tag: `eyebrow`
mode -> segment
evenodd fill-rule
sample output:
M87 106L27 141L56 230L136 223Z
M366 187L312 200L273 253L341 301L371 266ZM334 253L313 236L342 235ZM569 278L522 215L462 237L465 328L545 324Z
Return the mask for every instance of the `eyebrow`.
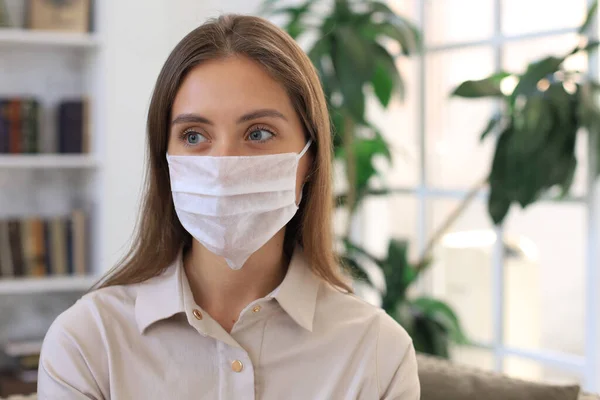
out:
M242 116L236 120L238 124L245 122L251 121L257 119L266 117L283 119L283 120L287 121L287 118L280 112L276 110L272 109L262 109L253 111ZM187 113L178 115L171 123L173 125L184 123L201 123L209 125L215 125L212 121L198 114L191 113Z

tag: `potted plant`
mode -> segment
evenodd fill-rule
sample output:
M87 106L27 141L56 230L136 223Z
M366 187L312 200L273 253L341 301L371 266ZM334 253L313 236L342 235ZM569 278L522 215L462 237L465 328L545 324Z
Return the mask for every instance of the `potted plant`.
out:
M286 30L294 38L313 35L314 40L307 53L318 71L327 100L334 130L334 147L335 161L344 164L348 190L337 197L336 206L345 208L349 216L341 239L343 250L339 257L357 278L371 284L365 266L367 262L378 266L385 276L386 288L382 293L382 307L409 332L418 351L448 358L450 341L465 342L459 321L452 309L444 302L427 296L415 297L409 295L409 291L429 263L429 256L434 243L441 236L442 230L434 236L421 259L415 263L409 262L406 242L395 238L389 242L387 256L383 259L376 257L352 241L349 234L352 220L364 198L371 195L387 195L388 189L373 190L370 179L380 174L374 164L375 157L383 155L391 164L393 157L383 136L365 113L365 103L371 92L385 109L394 95L404 97L404 84L396 64L397 57L414 55L419 49L421 42L419 30L409 21L391 10L384 2L368 0L355 1L345 0L308 0L297 6L279 6L279 0L265 0L261 15L283 15L287 17ZM393 53L387 43L396 43L400 50L399 54Z

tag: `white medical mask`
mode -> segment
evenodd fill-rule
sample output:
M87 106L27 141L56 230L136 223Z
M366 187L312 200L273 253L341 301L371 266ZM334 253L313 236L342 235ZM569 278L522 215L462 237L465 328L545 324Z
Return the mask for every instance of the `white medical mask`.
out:
M211 252L225 258L228 265L235 270L240 269L251 255L260 248L291 220L297 211L300 200L296 204L296 178L299 161L311 145L310 139L300 154L290 153L256 156L179 156L167 155L173 199L176 212L183 227L197 240Z

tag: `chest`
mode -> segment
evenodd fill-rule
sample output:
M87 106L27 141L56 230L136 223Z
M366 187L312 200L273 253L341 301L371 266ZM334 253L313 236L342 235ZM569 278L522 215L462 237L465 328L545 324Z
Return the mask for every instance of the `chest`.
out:
M109 387L111 400L139 398L152 399L226 399L263 400L296 399L333 400L378 399L374 356L375 350L374 344L364 335L347 336L335 331L314 333L306 331L284 321L263 320L233 331L232 336L239 346L231 345L210 336L204 336L188 325L171 322L155 326L151 332L132 343L126 348L109 348ZM277 326L276 331L269 326Z

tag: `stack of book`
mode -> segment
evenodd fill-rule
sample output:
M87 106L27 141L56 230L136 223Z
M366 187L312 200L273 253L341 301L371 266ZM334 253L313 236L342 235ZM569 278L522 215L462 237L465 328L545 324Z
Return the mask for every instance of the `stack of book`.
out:
M88 262L87 225L87 216L82 210L75 210L68 216L48 219L32 218L5 220L0 220L0 278L25 277L37 277L63 275L86 275Z
M41 108L39 103L35 98L21 97L14 97L10 98L0 98L0 153L20 154L29 153L89 153L88 110L88 102L83 99L66 100L59 103L57 112L56 125L57 137L52 147L43 149L40 140L40 128Z
M42 344L42 340L20 340L8 341L0 346L0 357L4 361L0 370L0 396L7 396L19 393L26 393L35 392L35 386L37 379L37 374Z

